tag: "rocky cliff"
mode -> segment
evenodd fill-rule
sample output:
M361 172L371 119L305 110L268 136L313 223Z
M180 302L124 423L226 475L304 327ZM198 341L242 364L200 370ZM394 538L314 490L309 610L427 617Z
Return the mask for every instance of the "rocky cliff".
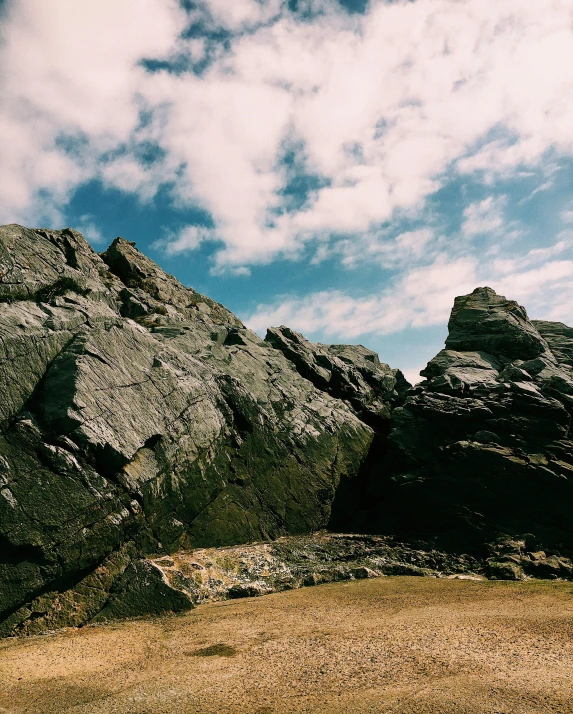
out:
M569 438L573 393L573 330L560 323L530 322L523 308L485 287L455 300L446 347L425 367L425 381L411 390L400 371L381 363L376 354L360 346L314 344L286 327L270 328L264 342L220 304L182 285L121 238L99 256L76 231L31 230L13 225L0 228L0 635L35 631L119 616L190 608L212 577L193 572L196 556L180 557L181 570L165 567L167 555L201 548L264 541L329 528L391 537L357 559L342 541L328 541L330 572L351 575L357 567L404 568L403 558L451 574L454 566L501 577L570 576L573 550L573 443ZM275 547L271 567L263 592L278 588L277 572L295 572L290 586L326 577L321 558L302 569L300 548ZM226 566L243 588L251 568L229 561ZM213 592L232 590L214 583ZM325 540L311 547L323 553Z
M492 571L520 577L524 572L544 576L570 576L571 561L560 557L573 555L573 443L570 428L573 407L572 330L560 323L530 322L524 308L486 288L478 288L470 295L456 298L450 320L446 347L429 362L422 374L426 379L409 392L404 404L393 410L385 458L371 469L365 494L366 501L372 505L362 526L441 548L472 553L489 560Z
M58 594L83 583L98 595L87 605L81 601L79 620L87 620L104 606L110 586L130 567L135 553L171 552L183 546L222 545L268 539L325 528L329 520L332 502L340 482L354 479L367 455L374 433L347 404L320 390L299 374L282 353L250 331L224 307L180 284L121 238L99 256L76 231L30 230L13 225L0 229L0 617L6 632L19 627Z

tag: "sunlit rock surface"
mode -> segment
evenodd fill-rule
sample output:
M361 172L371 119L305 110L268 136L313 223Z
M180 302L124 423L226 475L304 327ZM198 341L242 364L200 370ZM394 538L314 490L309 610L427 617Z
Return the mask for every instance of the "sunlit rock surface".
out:
M339 481L353 479L367 455L374 432L344 403L319 390L300 375L282 353L261 340L224 307L179 283L121 238L99 256L76 231L30 230L13 225L0 228L0 616L9 632L35 615L30 605L47 592L66 591L100 572L119 573L129 567L127 543L135 553L171 552L182 546L213 546L275 538L285 534L309 532L327 526ZM84 619L91 617L102 603L93 598Z
M263 341L220 304L182 285L120 237L99 256L75 230L32 230L13 225L0 227L0 635L36 632L126 616L183 610L206 600L251 595L339 579L401 573L515 579L532 577L572 578L573 543L573 443L569 438L573 401L573 329L559 323L529 320L523 307L485 287L455 299L445 347L424 369L425 381L411 389L400 371L380 362L376 354L361 346L314 344L287 327L270 328ZM327 527L347 535L307 535Z

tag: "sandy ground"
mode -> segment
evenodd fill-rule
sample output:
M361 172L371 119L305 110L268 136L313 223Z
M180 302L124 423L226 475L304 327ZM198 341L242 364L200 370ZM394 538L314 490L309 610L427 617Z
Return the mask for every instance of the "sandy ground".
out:
M199 713L268 714L287 712L374 712L456 714L573 713L573 584L552 582L480 582L397 577L319 586L253 599L206 604L185 615L141 620L0 643L0 712L45 714L60 713L182 714Z

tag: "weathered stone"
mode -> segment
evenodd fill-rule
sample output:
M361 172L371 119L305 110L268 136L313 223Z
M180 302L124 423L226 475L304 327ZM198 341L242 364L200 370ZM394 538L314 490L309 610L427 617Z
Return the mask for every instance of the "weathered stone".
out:
M130 550L129 545L111 554L93 571L76 584L62 591L54 591L44 593L6 619L0 626L0 636L19 634L31 635L50 630L84 625L101 612L108 601L113 586L124 572L130 562Z
M205 600L244 596L374 574L444 575L488 572L491 577L573 577L573 443L569 438L573 395L572 330L559 323L529 322L524 308L484 287L455 300L446 347L426 365L424 382L411 389L400 372L380 363L376 354L360 346L314 344L285 327L270 329L264 342L224 307L178 282L121 238L100 256L74 231L30 230L11 225L0 229L0 634L31 633L112 618L184 610ZM295 536L328 526L395 536ZM234 552L213 547L280 539ZM195 549L209 547L208 560Z
M108 600L92 618L94 622L101 622L126 617L162 614L168 612L180 612L190 610L193 606L185 593L172 587L165 580L161 571L153 562L146 560L133 560L125 570Z
M569 366L563 365L528 319L524 309L487 288L478 288L470 295L456 298L445 348L422 370L426 380L412 389L402 406L393 410L387 452L373 469L363 498L373 505L369 529L458 550L484 553L488 544L511 535L514 543L527 534L543 548L567 556L573 552L573 443L569 437L573 405ZM552 334L546 322L543 334ZM561 327L554 333L565 334Z
M252 582L247 584L237 584L230 587L228 591L228 598L235 599L247 597L255 597L272 592L272 589L263 583Z
M283 537L274 542L222 548L212 548L189 551L180 550L172 555L152 558L150 562L161 572L163 581L194 605L207 602L232 598L252 597L295 588L358 578L380 577L385 573L389 574L440 577L467 572L473 576L486 566L473 558L436 551L422 551L400 545L389 538L320 532L311 535Z
M548 344L553 354L561 365L568 366L573 368L573 328L569 327L561 322L552 322L548 321L532 320L532 324Z
M90 577L129 540L143 553L177 550L180 545L221 545L265 539L326 527L339 482L354 480L366 457L374 433L344 403L319 390L297 373L282 353L263 342L224 307L179 283L121 238L99 257L76 231L28 230L15 225L0 228L0 609L0 620L8 619L23 632L30 627L14 613L29 610L38 627L55 622L49 602L59 602L61 621L77 622L71 609L62 606L65 591L74 604L79 596L70 583ZM134 560L124 575L125 592L136 592L147 577ZM113 613L129 614L127 603L144 600L139 596L115 602Z
M492 579L499 580L523 580L525 577L522 567L518 564L510 561L491 561L488 565L487 575Z
M88 295L94 300L113 301L113 287L120 284L100 258L91 248L80 233L69 229L54 231L44 229L32 230L13 224L1 227L2 234L0 242L0 301L7 302L32 300L41 303L49 303L66 294Z
M532 553L527 557L521 558L521 565L524 571L529 575L539 578L558 578L569 579L573 578L573 565L570 559L553 555L547 557L543 551L540 553Z
M267 330L265 341L284 354L293 364L299 373L311 382L319 389L339 399L347 401L362 420L378 429L384 429L389 419L392 407L402 402L406 393L410 386L400 370L392 369L386 364L380 362L377 354L359 345L327 345L311 343L300 334L284 326Z
M356 579L366 579L371 578L380 577L380 573L365 566L353 568L350 570L352 576Z
M471 294L456 298L448 326L449 333L446 342L446 349L462 352L484 352L500 358L511 359L530 359L548 351L548 345L528 319L525 309L515 302L497 294L489 287L475 289Z

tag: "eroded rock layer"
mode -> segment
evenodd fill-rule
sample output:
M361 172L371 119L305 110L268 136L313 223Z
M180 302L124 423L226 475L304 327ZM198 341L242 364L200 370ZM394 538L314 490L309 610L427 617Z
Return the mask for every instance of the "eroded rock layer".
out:
M31 230L13 225L0 228L0 635L37 632L117 617L183 610L207 599L255 594L335 579L399 572L442 575L472 571L477 576L573 578L573 442L569 437L573 403L573 329L561 323L529 320L524 308L484 287L455 300L445 347L424 369L425 381L411 389L400 371L381 363L376 354L361 346L313 344L286 326L270 328L264 342L223 306L183 285L119 237L99 256L75 230ZM371 536L300 535L326 528ZM259 545L219 552L212 549L257 541Z
M120 238L103 254L97 255L78 232L68 229L62 231L30 230L13 225L0 228L0 618L10 631L32 618L44 593L71 592L81 583L84 592L109 591L94 584L123 574L131 565L131 553L171 552L182 546L214 546L276 538L284 534L308 532L327 525L333 499L340 481L354 478L367 454L374 433L344 403L319 390L300 375L282 353L261 340L224 307L182 285ZM69 595L78 603L76 622L87 621L106 603L94 595L88 600Z
M384 469L372 469L366 499L376 505L369 513L371 529L410 539L417 538L447 549L491 555L491 562L522 567L522 557L534 563L545 558L571 555L573 548L573 442L569 436L573 405L573 370L570 363L570 329L560 323L530 322L524 309L487 288L478 288L470 295L457 298L450 319L446 348L430 361L422 374L427 379L411 390L403 405L393 410Z
M386 363L381 363L376 353L360 345L328 345L311 343L300 334L285 326L268 329L265 341L283 353L293 364L301 375L310 381L319 389L347 403L361 420L371 425L378 431L386 431L389 423L392 408L402 403L410 385L399 369L391 369Z

